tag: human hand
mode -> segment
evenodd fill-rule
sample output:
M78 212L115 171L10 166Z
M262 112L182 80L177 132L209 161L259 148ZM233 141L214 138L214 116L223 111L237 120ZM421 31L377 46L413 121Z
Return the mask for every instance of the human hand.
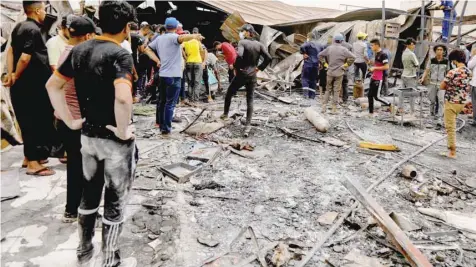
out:
M157 65L157 69L158 67L160 70L161 65L161 61L159 60L157 63L156 67Z
M116 137L117 137L122 140L126 141L135 139L135 135L134 134L135 130L135 126L133 125L129 125L126 130L125 133L122 133L117 129L118 128L111 125L107 125L106 128L114 133Z
M303 54L303 57L304 59L308 59L309 57L307 54Z
M420 80L419 78L419 83L422 84L424 83L424 79L422 77Z
M138 74L136 73L134 73L134 82L137 82L139 78Z
M68 121L64 121L65 124L72 130L77 130L81 129L84 122L85 122L85 118L83 118L81 119Z
M370 67L368 70L370 71L368 72L373 72L375 70L374 67Z
M15 76L15 74L13 73L9 75L6 75L5 82L4 81L3 86L7 87L11 87L15 82L16 81Z
M230 70L233 70L234 68L233 64L230 64L229 67Z

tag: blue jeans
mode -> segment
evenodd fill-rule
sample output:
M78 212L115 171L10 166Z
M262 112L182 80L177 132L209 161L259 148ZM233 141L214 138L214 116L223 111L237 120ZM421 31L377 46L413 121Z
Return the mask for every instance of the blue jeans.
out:
M175 106L178 100L179 95L181 87L181 77L160 77L159 94L159 101L157 104L156 119L156 123L160 125L160 130L165 133L170 133L172 129L172 120Z

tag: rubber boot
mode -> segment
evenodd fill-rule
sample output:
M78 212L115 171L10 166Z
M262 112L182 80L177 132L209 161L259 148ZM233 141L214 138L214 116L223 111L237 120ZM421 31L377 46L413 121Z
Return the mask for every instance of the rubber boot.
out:
M91 260L93 256L94 247L92 241L94 236L97 213L98 212L94 212L94 213L86 215L78 214L78 220L79 244L77 250L78 266L87 266Z
M118 241L122 231L123 223L114 224L110 225L103 220L102 233L102 241L103 263L103 267L116 267L121 266L120 250L118 248Z

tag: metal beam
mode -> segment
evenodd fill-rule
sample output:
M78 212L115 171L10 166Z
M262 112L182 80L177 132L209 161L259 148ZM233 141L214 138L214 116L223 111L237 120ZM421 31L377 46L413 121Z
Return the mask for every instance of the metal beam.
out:
M384 45L385 37L386 20L385 7L385 0L382 0L382 25L381 38L381 42L382 46Z
M457 41L456 45L459 45L461 41L461 36L462 24L464 16L468 2L468 0L464 0L466 1L464 2L462 12L460 16L460 22L459 20L458 30ZM450 39L449 37L448 40ZM451 38L451 35L450 36Z

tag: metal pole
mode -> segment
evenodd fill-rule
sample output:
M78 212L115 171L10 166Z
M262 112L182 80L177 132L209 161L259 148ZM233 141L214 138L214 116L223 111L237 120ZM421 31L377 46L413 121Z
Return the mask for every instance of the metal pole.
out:
M420 42L423 42L424 38L425 26L425 19L427 18L424 18L425 12L425 1L423 0L421 2L421 8L420 12L421 14L420 21L421 19L420 31L420 35L419 33L420 38Z
M386 21L385 6L385 0L382 0L382 23L381 40L381 45L384 46L385 36Z
M465 12L468 2L468 0L465 0L464 4L463 5L462 13L461 13L458 27L457 44L456 44L458 47L461 41L461 36L462 24L464 17Z

